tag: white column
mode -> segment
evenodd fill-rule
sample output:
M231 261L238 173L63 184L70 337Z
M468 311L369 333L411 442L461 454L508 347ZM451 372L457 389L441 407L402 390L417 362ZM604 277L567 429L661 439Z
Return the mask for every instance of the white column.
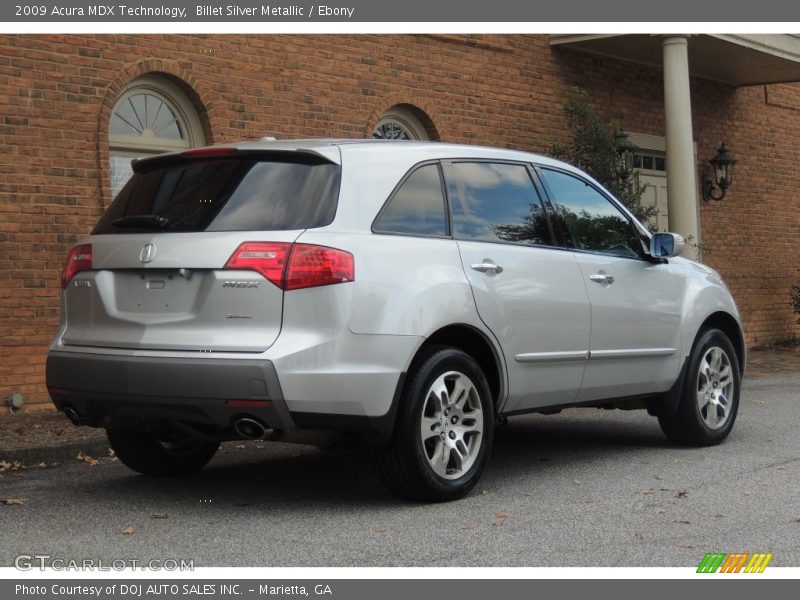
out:
M663 57L666 139L668 208L670 230L682 235L695 244L699 244L698 210L692 123L688 55L688 35L670 35L663 38ZM684 255L690 258L695 258L696 252L692 246L687 245Z

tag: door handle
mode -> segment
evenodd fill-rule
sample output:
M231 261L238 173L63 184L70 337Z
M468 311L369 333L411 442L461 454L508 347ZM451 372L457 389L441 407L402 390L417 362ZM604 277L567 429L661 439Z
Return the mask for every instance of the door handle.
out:
M599 271L598 273L589 275L589 278L591 281L602 284L614 284L614 277L608 274L603 271Z
M503 268L495 263L489 259L485 259L480 263L476 263L471 265L471 269L484 273L493 272L498 274L503 272Z

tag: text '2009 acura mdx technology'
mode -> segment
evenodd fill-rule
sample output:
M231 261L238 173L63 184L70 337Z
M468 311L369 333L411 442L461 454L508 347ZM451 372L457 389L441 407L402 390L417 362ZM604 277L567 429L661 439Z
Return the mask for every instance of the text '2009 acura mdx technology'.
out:
M689 446L717 444L729 434L736 416L746 352L739 315L729 291L715 270L680 257L684 239L673 233L652 234L592 178L563 162L528 153L439 143L327 140L297 140L216 146L133 161L134 173L87 238L70 252L64 269L61 325L47 358L47 384L54 403L76 423L106 428L115 455L131 469L150 475L179 474L202 468L225 439L262 439L325 444L341 436L359 440L371 452L384 483L403 497L437 501L461 497L475 485L489 458L496 423L507 416L576 406L646 408L670 439Z

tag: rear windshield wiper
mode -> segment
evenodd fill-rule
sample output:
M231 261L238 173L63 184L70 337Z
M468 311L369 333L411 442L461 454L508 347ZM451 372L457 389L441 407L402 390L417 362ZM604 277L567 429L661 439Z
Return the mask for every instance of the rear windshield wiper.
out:
M150 214L143 214L141 215L130 215L115 219L112 223L113 226L123 228L121 227L144 228L153 227L162 229L167 228L170 224L169 218L162 216Z

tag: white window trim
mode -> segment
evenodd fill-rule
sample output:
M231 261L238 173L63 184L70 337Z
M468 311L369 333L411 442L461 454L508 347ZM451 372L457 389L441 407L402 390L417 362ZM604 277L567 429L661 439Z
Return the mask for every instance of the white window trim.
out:
M126 152L155 153L203 145L205 141L199 117L194 107L184 93L176 84L163 77L155 75L146 75L130 82L118 99L112 111L112 117L116 112L116 108L130 97L143 91L149 92L163 101L175 112L183 127L185 138L181 140L160 139L154 136L122 135L109 133L109 146L111 151L117 150Z
M426 141L431 139L426 129L413 112L400 106L394 106L385 112L374 128L376 130L383 124L391 122L397 124L407 131L412 140Z

